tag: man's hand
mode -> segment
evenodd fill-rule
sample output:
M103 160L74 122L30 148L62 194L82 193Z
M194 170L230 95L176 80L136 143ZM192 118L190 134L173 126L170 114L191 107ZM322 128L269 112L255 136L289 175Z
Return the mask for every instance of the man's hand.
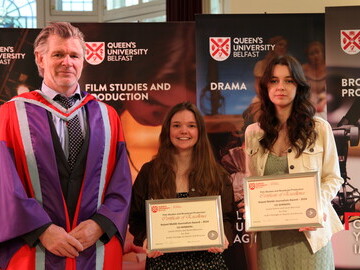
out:
M85 249L91 246L96 243L96 242L103 234L104 233L100 226L94 221L92 220L87 220L82 222L77 226L77 227L72 230L69 234L79 241L82 245L84 249Z
M56 225L52 224L40 235L39 239L43 246L50 252L58 256L65 257L74 258L78 256L80 251L83 251L84 249L83 245L76 239L72 236L67 233L63 228Z

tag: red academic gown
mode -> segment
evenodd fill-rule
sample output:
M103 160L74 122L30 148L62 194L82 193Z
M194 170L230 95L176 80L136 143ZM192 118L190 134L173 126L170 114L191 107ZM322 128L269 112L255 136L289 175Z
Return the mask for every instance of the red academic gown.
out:
M0 269L45 269L88 270L100 268L105 269L121 269L122 257L122 246L125 240L131 193L131 178L121 124L116 111L111 107L95 100L93 96L86 94L80 105L68 112L43 96L40 91L33 91L19 96L0 106L0 220L2 221L0 233ZM48 113L54 114L65 119L84 106L89 134L89 141L84 174L81 187L80 193L72 224L70 221L60 182L50 125ZM100 241L93 246L85 250L75 259L60 257L44 251L39 245L32 248L25 244L21 236L51 222L62 227L69 232L81 222L90 218L95 214L101 214L113 222L119 232L105 245Z

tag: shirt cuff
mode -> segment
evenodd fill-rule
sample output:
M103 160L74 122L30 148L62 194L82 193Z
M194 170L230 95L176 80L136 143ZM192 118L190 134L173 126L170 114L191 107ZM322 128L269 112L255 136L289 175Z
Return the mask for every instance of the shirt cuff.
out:
M39 228L32 231L26 234L22 235L22 238L28 246L33 247L35 247L40 241L39 239L40 235L53 223L48 223Z

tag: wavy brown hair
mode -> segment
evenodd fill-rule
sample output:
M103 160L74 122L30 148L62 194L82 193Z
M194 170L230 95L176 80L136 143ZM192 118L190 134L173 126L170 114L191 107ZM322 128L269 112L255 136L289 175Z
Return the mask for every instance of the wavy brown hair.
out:
M160 143L158 153L154 158L150 177L150 195L153 199L172 198L176 197L175 167L174 156L176 150L170 139L170 126L172 118L177 112L187 110L193 112L198 128L198 140L193 149L191 165L188 172L189 182L189 187L194 188L198 194L202 196L217 195L221 194L223 178L227 177L227 172L219 165L215 159L206 131L204 119L196 106L189 102L185 102L175 105L167 114L163 123L159 139Z
M265 149L271 150L278 137L278 132L280 127L280 123L276 115L275 107L269 98L268 89L268 84L272 78L274 67L278 65L288 66L291 75L297 85L296 94L294 99L291 113L286 123L290 143L297 151L297 157L303 152L308 145L313 145L316 139L315 123L313 118L315 114L315 109L309 100L310 96L310 87L306 80L300 63L293 57L287 55L285 56L275 57L268 64L260 81L260 87L261 111L259 121L261 127L265 133L260 143Z

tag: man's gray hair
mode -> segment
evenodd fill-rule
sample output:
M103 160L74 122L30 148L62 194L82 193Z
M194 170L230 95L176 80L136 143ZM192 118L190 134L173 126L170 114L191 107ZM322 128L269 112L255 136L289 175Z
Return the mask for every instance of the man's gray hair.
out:
M47 49L47 44L49 36L56 35L64 39L73 38L79 39L85 55L85 47L84 34L76 27L67 22L52 22L44 28L43 28L37 37L34 42L34 54L38 53L41 54L45 53ZM39 73L43 78L43 70L37 62L36 57L35 59L38 69Z

